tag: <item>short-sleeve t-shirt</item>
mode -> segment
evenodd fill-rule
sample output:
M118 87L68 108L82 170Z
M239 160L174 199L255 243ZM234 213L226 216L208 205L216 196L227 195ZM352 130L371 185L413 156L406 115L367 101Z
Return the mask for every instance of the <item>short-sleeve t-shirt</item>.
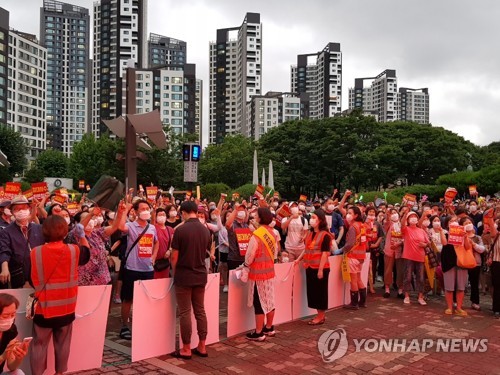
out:
M428 233L423 229L417 227L413 227L407 226L402 229L403 236L404 240L403 257L402 258L424 263L425 259L425 249L419 246L419 242L424 242L429 243Z
M145 272L150 272L154 270L151 259L153 251L154 243L158 241L156 229L153 225L150 224L148 229L146 232L132 250L129 249L129 248L143 231L145 227L141 227L136 221L132 222L127 222L126 224L128 228L127 249L127 254L129 250L130 252L126 262L126 269L134 271Z
M304 233L308 230L308 224L306 220L299 217L291 220L287 228L287 235L285 243L285 248L288 250L297 250L297 251L305 249L304 237ZM284 218L282 222L283 224L290 218Z
M0 341L0 353L4 353L5 350L10 341L16 338L18 334L17 326L14 323L11 328L6 331L3 332L2 337ZM1 363L0 364L0 371L1 373L4 369L5 361Z

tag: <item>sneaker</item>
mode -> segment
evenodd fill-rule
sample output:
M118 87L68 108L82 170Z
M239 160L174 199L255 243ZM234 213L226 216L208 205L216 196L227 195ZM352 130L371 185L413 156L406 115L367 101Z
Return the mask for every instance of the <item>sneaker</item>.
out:
M494 314L494 318L499 319L500 319L500 312L495 312Z
M398 293L397 298L402 299L406 298L405 297L403 293Z
M113 301L113 303L117 304L121 304L122 302L119 296L114 296Z
M419 304L423 306L427 305L426 301L422 298L419 298L418 301Z
M460 309L456 309L455 311L455 315L461 316L463 317L468 316L467 312L464 310Z
M254 330L253 332L247 334L246 337L248 339L254 341L258 341L260 342L265 340L266 339L266 335L262 332L258 333Z
M274 326L274 325L269 328L266 326L263 327L263 334L270 337L274 337L276 332L275 333Z
M127 327L122 327L119 334L120 338L127 340L131 340L132 338L130 329Z
M409 297L405 297L404 300L404 304L410 304L410 298Z
M377 276L376 281L378 282L382 282L383 280L381 276Z
M444 312L445 315L451 315L453 314L453 310L451 309L446 309Z
M453 304L453 308L456 308L457 307L457 303L455 301Z
M228 291L228 287L226 284L223 288L223 293L227 293Z
M480 305L478 304L473 303L471 306L471 308L477 311L480 311L481 309Z
M389 298L390 296L390 292L388 291L386 291L383 295L384 298Z

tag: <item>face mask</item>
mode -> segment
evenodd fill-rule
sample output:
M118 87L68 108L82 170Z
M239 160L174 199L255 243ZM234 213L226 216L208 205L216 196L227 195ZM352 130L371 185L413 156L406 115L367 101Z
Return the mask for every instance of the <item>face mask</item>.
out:
M414 225L418 223L418 219L415 217L410 217L408 221L410 225Z
M217 220L217 216L215 215L211 215L211 219L212 221L216 221Z
M272 207L277 208L279 204L277 203L279 202L273 202L272 205Z
M396 222L399 220L399 215L397 214L392 214L391 217L391 221Z
M90 231L94 229L95 225L95 220L93 219L91 219L88 223L85 229L86 230Z
M470 223L470 224L465 225L464 227L465 231L469 232L470 231L474 231L474 227L473 224Z
M12 215L11 211L9 210L11 209L5 208L4 211L4 215L8 217L11 217Z
M303 205L299 205L298 207L300 211L305 211L305 206Z
M69 217L66 217L65 220L68 225L70 225L71 220L70 219Z
M12 319L4 319L0 320L0 331L3 332L4 332L10 329L14 323L15 318L10 318Z
M368 221L373 221L371 222L375 221L375 215L370 215L368 216L367 217Z
M170 211L169 213L169 217L171 218L175 218L177 215L177 211Z
M209 211L210 210L216 209L216 206L214 205L210 205L209 207Z
M351 222L353 218L353 215L351 214L347 214L346 216L346 220L349 222Z
M151 217L151 213L148 209L147 211L144 211L140 212L139 217L142 220L146 221L150 219Z
M423 226L427 228L428 226L429 228L430 222L429 220L428 220L424 220L422 223Z
M274 215L275 214L275 210L270 210L270 212Z
M166 216L162 216L164 215L160 216L157 216L156 220L158 224L164 224L166 221Z
M203 224L207 223L206 222L205 218L199 218L199 221Z
M244 220L246 216L246 215L245 211L238 211L237 216L238 219L240 220Z
M312 218L311 218L309 222L309 223L311 227L315 227L317 223L317 220Z
M438 221L436 221L432 223L434 229L435 228L437 229L441 227L441 223Z
M476 212L477 210L477 206L475 205L471 205L470 208L470 212Z
M102 216L97 216L95 220L96 220L96 224L100 225L102 224L104 220Z
M458 222L450 222L449 225L450 227L459 226Z
M30 215L30 211L29 209L26 209L18 211L14 214L15 219L19 221L21 221L27 219Z
M289 257L282 257L282 263L288 263L289 261Z
M291 210L290 209L292 215L295 215L299 213L299 208L297 207L292 207Z

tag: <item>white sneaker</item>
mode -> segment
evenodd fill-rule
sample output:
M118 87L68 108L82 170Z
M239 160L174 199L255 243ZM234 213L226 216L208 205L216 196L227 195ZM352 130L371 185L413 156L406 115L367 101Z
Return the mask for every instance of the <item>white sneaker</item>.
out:
M410 298L409 297L405 297L404 300L404 304L410 304Z
M427 305L426 301L422 298L419 298L418 301L419 304L423 306Z
M223 288L223 293L227 293L228 291L228 287L226 284Z

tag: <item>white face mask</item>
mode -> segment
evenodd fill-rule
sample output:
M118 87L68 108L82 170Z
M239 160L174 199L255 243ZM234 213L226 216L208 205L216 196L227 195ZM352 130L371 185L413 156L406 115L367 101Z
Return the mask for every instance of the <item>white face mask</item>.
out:
M0 322L0 331L3 332L4 332L10 329L14 323L15 318L10 318L12 319L1 319Z
M279 204L277 203L279 202L273 202L272 205L274 208L277 208Z
M346 220L347 222L351 222L353 218L353 215L351 214L347 214L346 216Z
M162 215L161 216L157 216L156 220L158 224L164 224L166 221L166 216Z
M245 211L238 211L237 216L238 219L240 220L244 220L246 216L246 215Z
M15 213L14 214L15 219L19 221L22 221L28 219L30 215L30 210L28 209L23 209L25 210L20 210Z
M302 204L298 206L299 210L301 211L305 211L305 205L302 205Z
M333 211L335 209L335 205L331 204L327 206L328 211Z
M288 263L289 261L289 257L282 257L282 263Z
M151 217L151 212L148 210L140 212L139 217L142 220L146 221L150 219Z
M418 223L418 219L415 217L410 217L408 220L408 221L410 225L414 225Z
M209 207L209 211L210 210L216 209L216 206L214 205L210 205Z
M292 215L295 215L299 213L299 208L297 207L292 207L291 210L290 209Z
M396 212L395 214L392 214L391 217L391 221L396 222L399 220L399 216Z
M428 220L424 220L422 223L423 226L427 228L428 226L429 228L430 222L429 220Z
M468 224L464 226L465 231L470 232L470 231L474 231L474 227L472 223Z
M317 220L313 218L311 218L309 222L310 226L312 227L316 227L317 223Z
M367 215L367 220L372 222L375 221L375 217L376 219L375 215L369 215L368 217Z
M217 216L215 215L211 215L211 219L212 221L216 221L217 220Z
M274 215L275 214L275 210L271 209L270 212Z
M471 205L469 208L471 213L472 211L473 213L477 211L477 206L475 205Z
M97 225L101 225L104 221L104 218L101 216L97 216L95 219Z
M93 219L91 219L88 223L85 229L85 230L90 231L92 231L94 229L95 225L95 220Z
M70 219L69 217L65 217L65 220L68 225L70 225L71 220Z
M432 223L433 227L434 228L436 228L437 229L441 227L441 223L439 221L435 221Z
M203 224L207 223L206 222L205 218L198 218L201 223Z
M458 222L449 222L449 225L450 227L459 226Z
M169 217L171 218L175 218L177 215L177 211L170 211L169 213Z

